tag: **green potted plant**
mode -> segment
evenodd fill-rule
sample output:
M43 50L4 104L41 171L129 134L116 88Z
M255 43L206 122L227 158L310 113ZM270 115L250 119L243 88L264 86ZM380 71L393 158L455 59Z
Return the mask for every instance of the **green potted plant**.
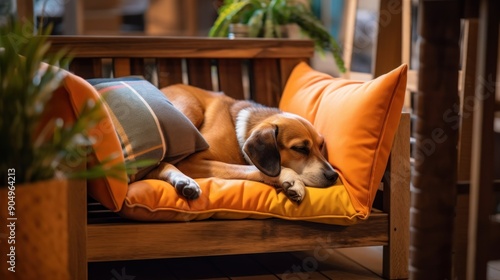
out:
M70 232L78 230L71 227L74 219L86 219L86 205L73 205L71 197L85 195L85 181L72 178L96 178L119 170L124 171L125 166L108 166L100 165L88 170L68 167L66 159L70 158L84 166L91 140L87 135L87 131L99 122L101 115L96 112L100 104L90 102L84 106L80 115L73 123L65 123L60 119L46 119L42 122L45 110L55 90L60 87L66 72L62 69L70 62L68 52L63 51L53 54L48 54L49 44L46 36L48 31L35 31L30 23L22 24L10 19L4 26L0 26L0 136L0 208L0 279L72 279L70 266L72 255L69 249L69 239L73 238Z
M225 0L218 10L219 14L209 33L209 37L228 37L231 28L241 28L241 24L247 26L248 33L248 37L281 38L284 34L282 26L289 24L297 24L303 33L313 40L318 51L322 53L326 50L331 51L340 72L345 73L345 68L341 53L341 49L336 41L312 12L308 4L303 1L297 0Z

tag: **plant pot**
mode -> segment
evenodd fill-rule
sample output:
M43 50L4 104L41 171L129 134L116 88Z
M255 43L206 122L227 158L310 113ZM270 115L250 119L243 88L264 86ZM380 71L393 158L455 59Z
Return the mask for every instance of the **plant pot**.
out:
M228 38L232 39L237 38L244 38L249 37L249 27L247 24L237 23L233 23L229 25L229 29ZM281 25L280 28L282 38L288 38L289 36L289 29L291 25Z
M20 185L12 184L16 188L10 190L6 187L0 188L0 279L77 279L73 277L84 272L86 276L87 267L72 250L77 250L80 248L70 248L70 244L74 244L87 234L75 222L82 222L81 214L87 211L85 206L78 202L72 203L77 196L86 197L85 183L80 181L58 180L45 181ZM85 213L83 219L86 224Z
M229 25L229 29L228 38L232 39L237 38L242 38L249 37L249 26L245 24L237 23L233 24L231 24Z

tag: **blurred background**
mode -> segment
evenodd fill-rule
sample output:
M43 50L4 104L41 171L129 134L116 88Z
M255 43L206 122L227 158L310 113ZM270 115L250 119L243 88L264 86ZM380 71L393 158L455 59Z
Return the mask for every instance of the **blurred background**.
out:
M75 0L0 0L0 20L11 14L22 14L32 18L40 25L46 25L51 22L54 26L53 35L128 35L151 36L163 35L174 36L207 36L209 30L217 16L217 11L224 0ZM309 2L312 10L334 37L343 45L346 34L352 28L354 32L352 46L351 71L362 73L372 73L372 60L379 21L379 0L298 0ZM317 69L333 75L339 74L332 67L335 63L329 53L320 56L312 62ZM298 29L291 28L289 38L299 38L303 37ZM349 2L355 2L355 19L352 18L352 6ZM416 1L413 1L414 11L416 11ZM354 19L355 25L351 26Z
M53 24L53 35L86 35L175 36L206 36L218 15L218 9L225 0L0 0L0 24L11 15L20 16L44 26ZM381 0L296 0L308 3L311 9L342 47L344 51L344 60L348 62L348 78L360 80L369 80L374 77L375 59L378 44L381 49L377 53L384 53L384 44L391 40L403 40L402 48L405 52L403 61L409 64L408 92L417 92L417 81L416 77L418 66L417 30L418 0L406 0L410 5L410 9L402 11L401 6L390 9L381 9ZM407 37L393 36L383 42L377 42L377 36L380 29L389 28L392 19L399 17L402 12L410 15L404 31ZM310 64L317 70L336 76L341 76L330 53L317 54ZM298 28L289 27L289 39L304 38ZM500 146L500 112L495 123L496 141ZM495 168L500 178L500 149L496 149ZM414 101L410 94L405 107L412 108ZM382 58L379 64L384 63Z

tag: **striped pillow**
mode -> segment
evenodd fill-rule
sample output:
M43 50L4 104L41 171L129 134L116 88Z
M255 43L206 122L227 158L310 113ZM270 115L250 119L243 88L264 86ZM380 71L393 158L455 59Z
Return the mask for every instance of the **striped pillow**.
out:
M130 183L140 179L162 161L174 164L191 154L208 148L208 144L187 117L175 108L161 91L147 81L139 78L123 78L119 79L93 79L89 80L104 99L122 146L125 162L131 162L144 159L151 159L157 164L150 166L139 168L136 173L130 175Z

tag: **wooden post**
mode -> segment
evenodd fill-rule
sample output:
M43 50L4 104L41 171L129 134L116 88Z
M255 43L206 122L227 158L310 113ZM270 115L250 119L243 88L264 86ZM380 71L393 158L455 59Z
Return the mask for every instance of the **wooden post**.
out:
M35 19L34 12L34 8L33 1L35 0L17 0L16 5L17 3L17 14L19 19L23 21L28 20L36 24Z
M68 244L68 262L70 279L87 279L88 268L87 263L87 180L72 180L68 189Z
M471 159L471 150L473 115L475 97L474 96L476 76L477 31L478 23L477 19L468 19L464 21L463 29L462 56L462 74L460 78L460 122L456 121L459 131L458 160L458 170L457 179L460 181L470 181ZM454 279L465 279L466 273L468 219L469 211L469 192L457 192L457 201L455 223L454 252Z
M494 208L493 204L494 154L494 133L493 128L495 104L496 76L498 61L498 41L499 23L498 12L500 8L497 0L482 0L479 6L479 18L477 64L477 84L475 94L475 103L472 146L471 185L470 191L468 245L467 272L467 279L486 279L486 266L489 258L490 242L488 235L490 228L490 218Z
M410 250L410 279L451 279L452 271L452 257L453 229L456 201L457 147L458 131L448 119L453 118L458 119L458 113L452 109L458 105L458 87L460 23L461 1L438 1L424 0L419 2L419 12L420 60L417 99L415 136L416 140L415 161L415 172L412 178L410 222L411 245Z
M461 104L460 109L460 126L459 130L460 134L459 145L458 180L462 181L466 181L470 180L470 175L472 131L474 115L473 113L475 100L474 96L476 87L476 80L477 76L476 71L477 49L478 33L478 23L477 19L467 19L464 23L464 37L462 57L462 74L460 83L462 89L460 93Z
M343 55L344 63L346 69L346 73L343 74L343 77L347 79L350 78L351 66L353 49L356 18L357 4L357 0L348 0L344 9L345 18L343 26L346 26L344 33L344 43L343 47L344 53Z
M374 61L372 73L374 77L376 77L389 72L400 65L402 61L402 35L403 31L402 26L402 0L381 0L379 10L378 30Z
M388 164L389 170L387 184L384 184L384 190L383 207L384 212L389 213L389 227L388 232L389 238L389 245L383 247L383 276L388 279L403 279L408 278L409 238L409 212L408 205L410 205L410 164L409 160L410 156L410 114L404 113L401 117L400 123L394 139L394 142Z
M64 7L63 22L64 22L63 27L63 33L66 35L80 35L84 33L84 26L83 22L84 14L84 10L83 1L77 0L70 1L65 1Z

